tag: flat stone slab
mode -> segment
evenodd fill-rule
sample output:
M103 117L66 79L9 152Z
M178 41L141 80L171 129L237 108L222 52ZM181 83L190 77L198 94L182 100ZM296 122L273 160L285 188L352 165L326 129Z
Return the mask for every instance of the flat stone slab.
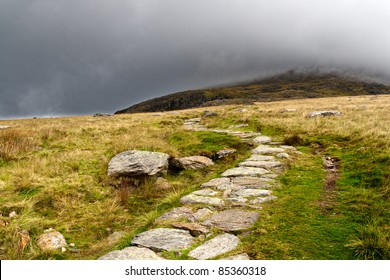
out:
M252 155L251 157L246 160L247 161L271 161L275 160L275 157L274 156L264 155Z
M157 228L142 233L138 235L132 240L131 244L149 248L153 250L162 251L175 251L185 249L191 246L194 241L194 239L188 231L179 229L161 228Z
M282 148L275 147L271 147L267 145L261 145L252 150L253 155L254 154L263 154L261 155L269 154L273 154L285 152L286 151Z
M187 219L192 216L193 212L190 208L182 206L184 207L181 207L175 208L156 219L157 222L169 220L176 220Z
M213 206L217 206L221 207L225 205L224 204L223 200L219 199L220 198L201 196L193 194L188 194L190 195L185 196L180 199L180 202L183 204L204 204Z
M269 196L267 197L259 197L254 199L249 202L249 203L253 205L254 204L259 204L263 203L277 199L277 196Z
M322 116L322 117L327 116L342 116L342 112L331 110L327 110L329 111L320 111L310 112L307 116L307 117L311 117Z
M98 258L98 260L165 260L165 259L159 256L154 252L151 250L147 248L143 248L132 246L133 247L129 247L122 249L124 250L116 250L108 253Z
M223 177L231 177L246 176L250 176L259 177L264 174L269 173L269 171L265 169L261 168L249 167L238 167L230 169L229 169L225 171L225 172L220 175Z
M251 212L239 210L226 210L213 215L201 223L201 224L205 226L216 227L222 230L227 231L234 231L246 229L251 227L257 220L259 216L259 212Z
M202 169L203 168L214 165L214 162L209 158L202 156L188 156L190 157L185 157L173 159L172 162L173 165L181 169L192 170Z
M250 259L248 255L249 254L244 253L242 254L240 254L227 257L219 259L222 260L250 260Z
M211 239L195 249L191 251L188 255L192 258L200 260L204 260L214 258L222 254L224 254L233 250L236 249L240 242L240 239L234 235L225 233L217 236Z
M230 196L235 196L247 198L248 197L253 197L268 196L272 193L271 192L270 190L252 189L243 189L236 191Z
M266 136L259 136L254 139L253 140L254 143L269 143L273 140L270 137Z
M230 178L214 178L216 179L211 179L211 180L207 182L202 184L201 187L204 188L216 187L220 185L230 184Z
M219 194L220 193L211 189L202 189L204 190L200 190L192 192L192 194L204 196L215 196Z
M239 164L239 166L251 167L264 168L266 169L278 167L282 166L282 163L278 161L244 161Z
M189 221L196 222L200 221L211 215L214 212L207 208L201 208L188 219Z
M232 178L232 183L235 185L239 185L249 187L257 186L261 186L265 184L271 183L275 183L275 180L267 178L251 177L236 177Z
M6 129L12 127L10 126L6 126L0 125L0 129Z

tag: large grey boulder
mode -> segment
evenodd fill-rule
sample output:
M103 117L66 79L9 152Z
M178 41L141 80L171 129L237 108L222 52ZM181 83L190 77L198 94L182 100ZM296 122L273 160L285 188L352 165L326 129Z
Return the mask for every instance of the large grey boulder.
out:
M195 259L204 260L214 258L222 254L224 254L233 250L238 246L240 242L239 238L234 235L225 233L217 236L206 242L189 253L189 256Z
M152 250L163 251L175 251L185 249L191 246L194 241L194 239L188 231L179 229L161 228L157 228L142 233L138 235L132 240L131 244L152 249Z
M150 176L166 172L168 168L168 160L170 156L164 153L134 150L130 150L121 153L113 157L110 161L108 167L108 175L113 176Z
M192 170L202 169L203 168L214 165L214 162L209 158L202 156L190 156L188 157L176 158L172 160L172 164L176 167L181 169Z
M132 247L128 247L121 250L116 250L108 253L98 258L98 260L164 260L164 258L160 257L154 252L151 250L147 248L141 248L133 246Z

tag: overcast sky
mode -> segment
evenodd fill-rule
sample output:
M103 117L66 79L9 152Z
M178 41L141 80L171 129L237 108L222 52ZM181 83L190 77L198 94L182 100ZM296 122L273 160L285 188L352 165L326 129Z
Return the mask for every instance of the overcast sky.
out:
M381 76L385 80L390 78L390 1L385 0L175 0L0 0L0 118L32 116L82 114L101 112L113 112L144 100L174 92L261 77L291 69L345 70L358 72L368 76Z

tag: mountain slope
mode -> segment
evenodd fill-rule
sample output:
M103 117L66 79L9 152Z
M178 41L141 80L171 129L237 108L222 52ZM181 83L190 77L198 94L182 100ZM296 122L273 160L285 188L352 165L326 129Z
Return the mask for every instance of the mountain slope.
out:
M257 81L230 86L180 92L148 100L116 112L115 114L128 113L165 111L210 106L233 104L250 104L257 101L262 102L290 99L313 98L341 96L390 94L390 87L379 83L359 81L338 74L298 73L290 71L279 75Z

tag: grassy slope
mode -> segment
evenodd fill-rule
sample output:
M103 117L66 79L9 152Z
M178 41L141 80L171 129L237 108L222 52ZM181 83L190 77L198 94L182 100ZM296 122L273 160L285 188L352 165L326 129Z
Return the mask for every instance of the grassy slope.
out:
M165 211L178 205L178 197L198 187L200 183L214 177L246 156L249 148L230 136L223 137L217 134L185 132L181 130L182 119L199 115L200 110L195 109L156 117L151 114L119 115L109 118L95 118L89 117L3 121L0 125L16 125L11 129L0 131L0 169L0 200L2 220L9 224L0 228L0 259L56 258L83 259L95 258L114 247L107 244L106 238L111 232L122 230L127 231L127 236L116 248L125 247L134 234L153 225L152 220ZM249 252L252 257L258 259L329 259L388 258L389 240L389 199L390 131L390 100L389 96L361 96L259 103L246 107L249 112L242 113L235 110L237 106L215 107L220 113L219 117L205 119L209 126L226 127L234 123L248 123L249 127L243 129L260 131L277 139L292 141L304 154L289 160L289 167L281 178L281 188L276 190L279 200L264 206L260 220L252 231L243 235L243 246L238 250ZM138 187L129 186L135 182L112 180L106 176L107 163L114 154L129 149L143 149L166 152L174 156L192 155L198 152L209 155L221 148L235 147L241 150L240 154L230 160L221 161L212 168L201 171L166 175L173 188L167 191L157 191L152 181ZM49 226L63 232L69 243L74 243L80 251L50 254L40 252L33 241ZM322 165L322 154L340 158L341 169L335 196L328 198L332 200L328 209L321 209L320 202L324 194L325 172ZM321 109L338 109L345 113L343 117L305 119L306 112ZM24 229L33 238L23 251L18 250L20 234ZM296 108L296 113L280 113L281 109ZM13 210L19 214L13 220L6 217Z

